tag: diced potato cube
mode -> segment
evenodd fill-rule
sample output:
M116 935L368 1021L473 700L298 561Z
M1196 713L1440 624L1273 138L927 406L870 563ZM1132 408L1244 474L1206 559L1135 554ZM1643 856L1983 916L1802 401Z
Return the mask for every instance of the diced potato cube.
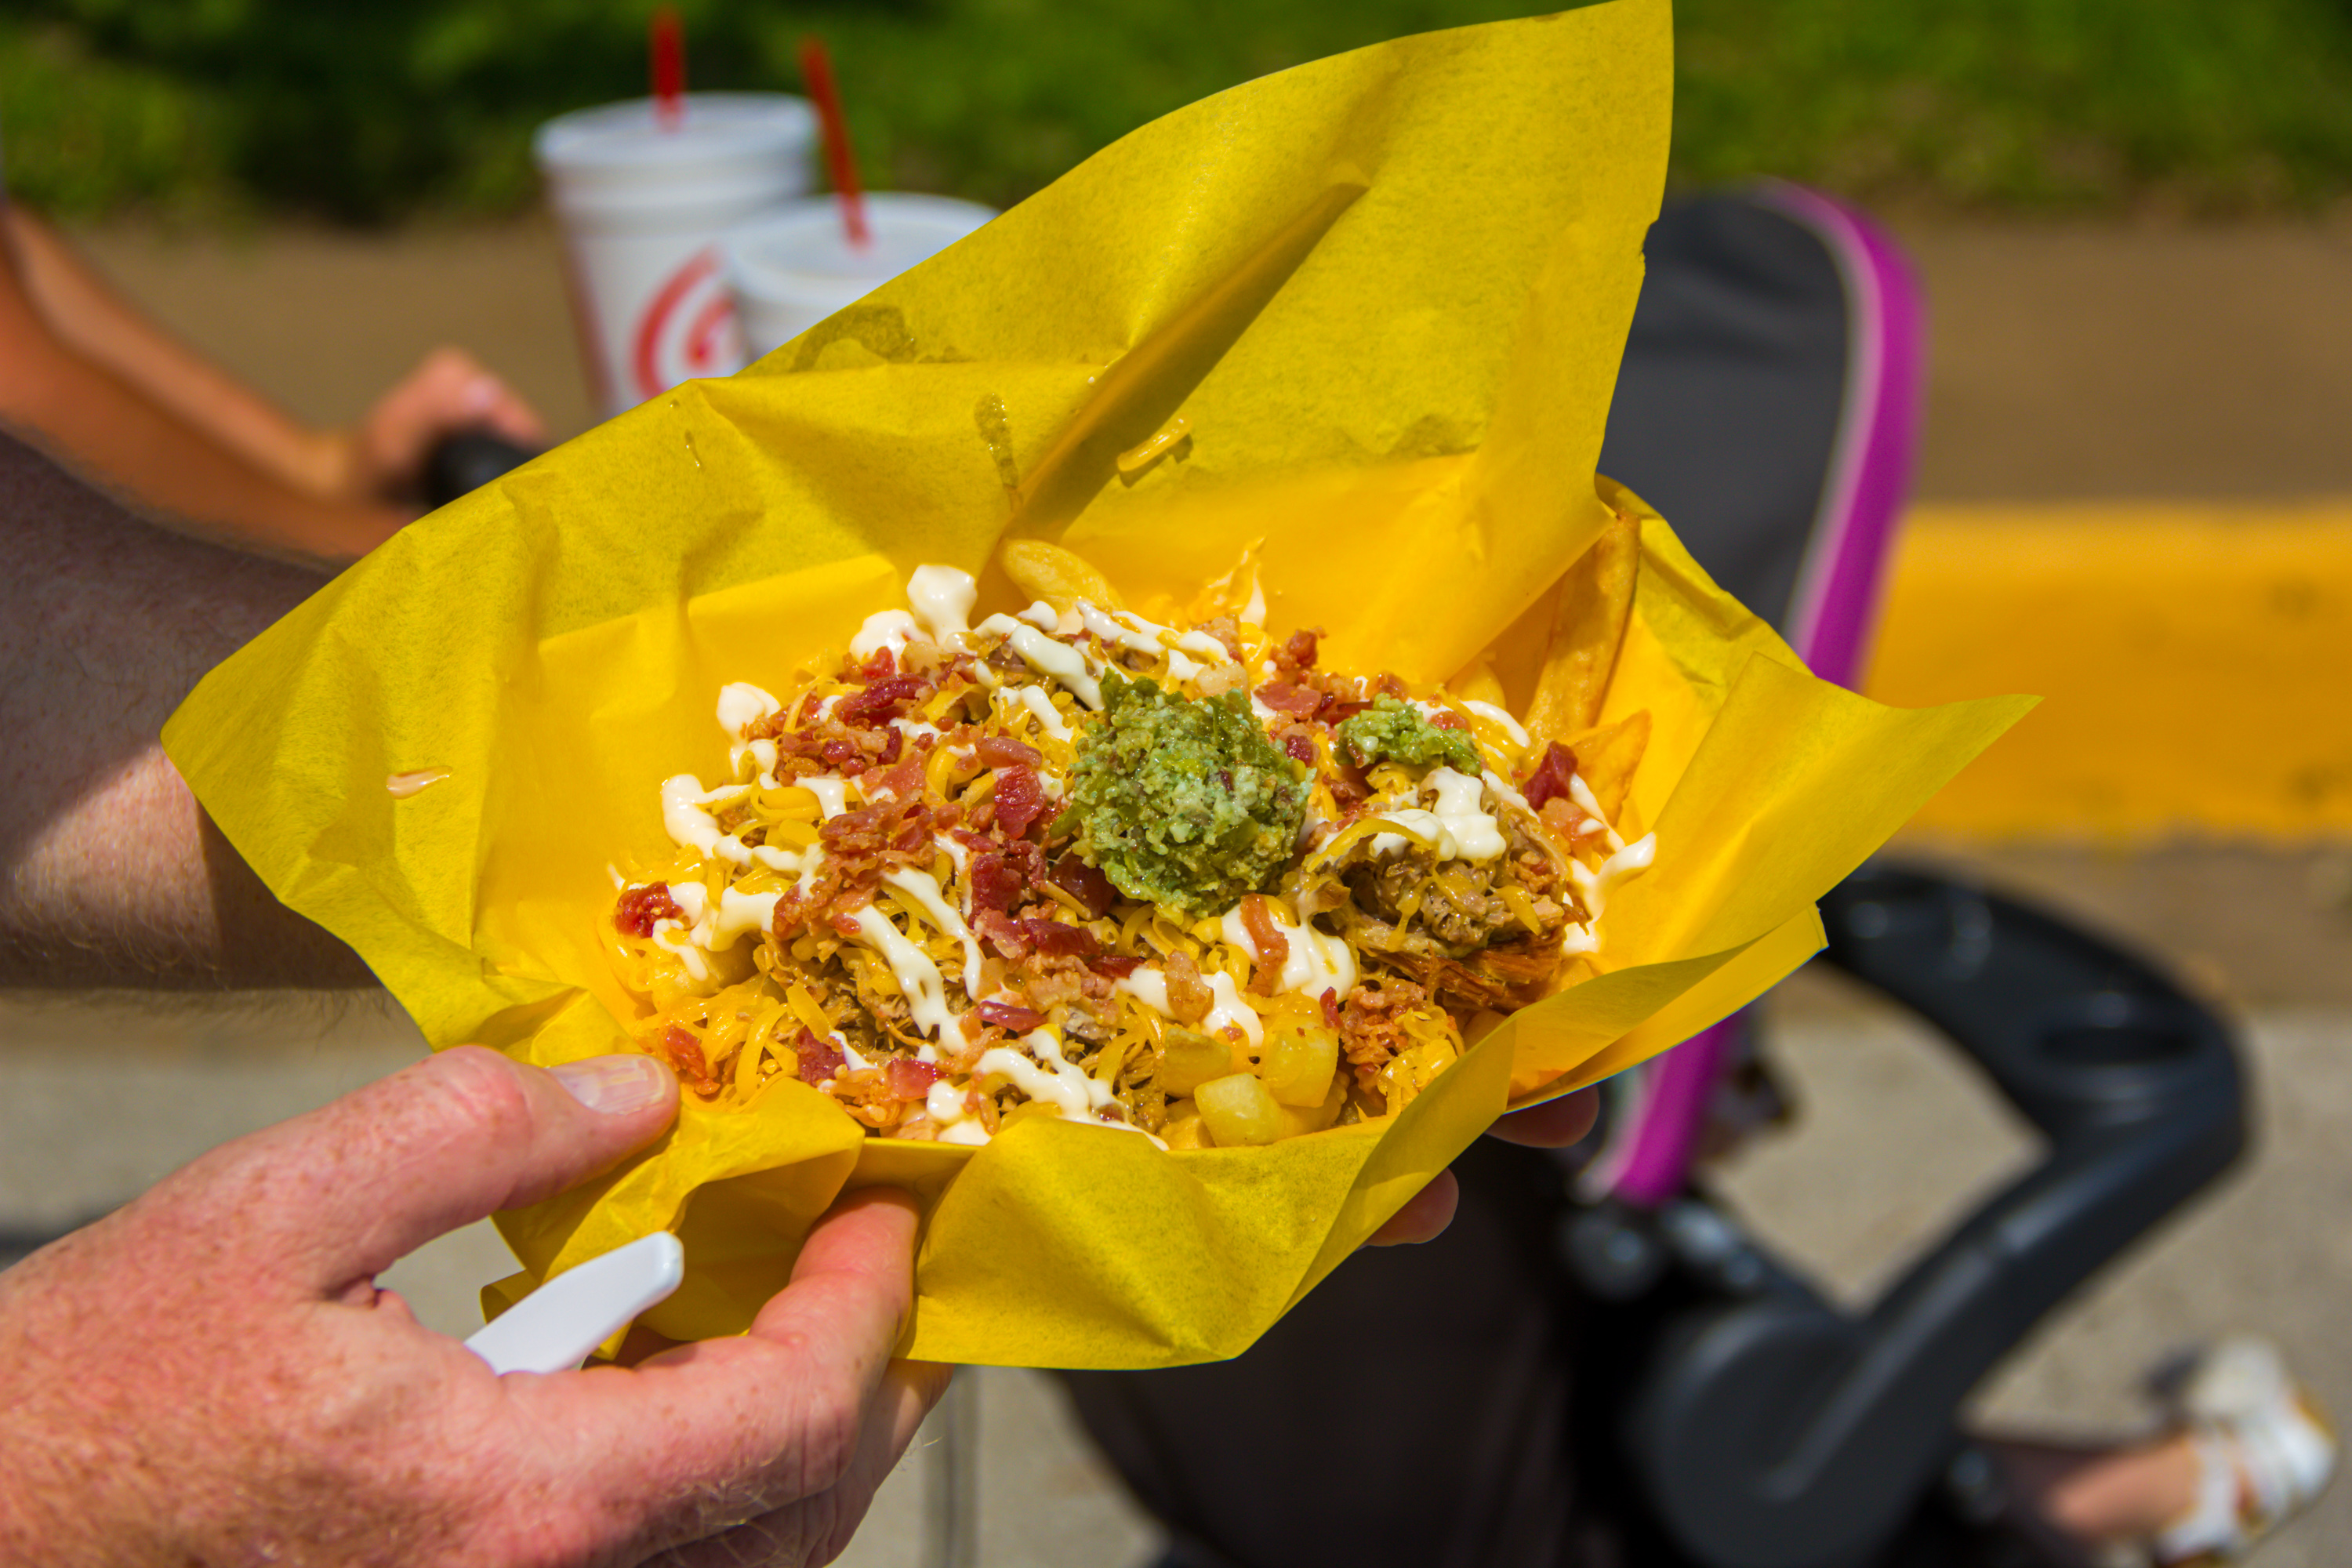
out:
M1164 1093L1174 1098L1192 1094L1202 1084L1234 1071L1231 1048L1225 1042L1189 1029L1171 1027L1164 1031L1159 1082Z
M1163 1129L1160 1136L1171 1150L1205 1148L1214 1146L1202 1117L1194 1113L1171 1120Z
M1284 1137L1289 1137L1323 1130L1333 1125L1348 1103L1350 1074L1335 1074L1324 1101L1317 1107L1303 1109L1284 1105L1280 1112L1285 1127Z
M1325 1031L1286 1026L1268 1032L1260 1073L1274 1099L1286 1105L1304 1109L1318 1108L1328 1096L1338 1061L1338 1037Z
M1257 1076L1241 1072L1202 1084L1193 1096L1199 1113L1219 1147L1234 1147L1269 1144L1284 1135L1281 1109Z

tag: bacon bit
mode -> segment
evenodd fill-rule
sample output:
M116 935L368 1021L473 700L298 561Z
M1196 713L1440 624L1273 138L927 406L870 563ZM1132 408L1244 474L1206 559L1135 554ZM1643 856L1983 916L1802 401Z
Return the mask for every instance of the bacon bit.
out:
M904 738L902 732L894 727L887 731L882 750L876 757L877 764L887 765L897 763L901 756Z
M874 721L896 717L902 707L928 692L929 683L912 676L894 676L880 679L844 698L834 710L834 716L846 725L863 725Z
M1047 879L1055 886L1072 895L1090 919L1101 919L1108 913L1116 902L1117 890L1106 874L1074 852L1063 854L1054 864Z
M860 683L870 684L898 676L898 668L893 650L886 646L877 649L856 671Z
M1090 968L1097 973L1116 980L1129 977L1142 965L1143 960L1139 956L1103 954L1086 961Z
M1019 873L1011 868L1003 855L983 850L971 858L968 882L976 909L1002 913L1010 911L1025 889Z
M830 1081L844 1065L845 1058L843 1052L831 1041L821 1039L807 1028L802 1028L793 1045L797 1066L797 1075L803 1082L817 1085Z
M1229 615L1219 616L1200 624L1195 629L1212 637L1223 647L1233 660L1237 663L1242 661L1244 655L1239 637L1237 621L1234 616Z
M1215 1003L1213 991L1203 980L1196 963L1190 954L1180 949L1168 954L1164 968L1171 1015L1179 1022L1189 1025L1197 1023L1212 1011Z
M862 760L862 750L845 735L824 742L820 754L825 762L836 768Z
M1455 731L1467 731L1470 727L1461 715L1452 710L1441 707L1433 714L1429 716L1429 721L1433 728Z
M923 785L923 762L919 756L898 760L898 748L894 744L889 757L880 760L895 763L883 772L869 772L860 776L860 789L870 800L913 804L920 798ZM895 742L898 733L893 730L892 734Z
M1337 699L1320 714L1324 722L1335 726L1370 708L1373 704L1369 700Z
M1409 694L1408 689L1401 678L1392 672L1383 671L1377 677L1374 688L1375 695L1386 695L1404 700Z
M1023 922L993 909L976 907L972 923L982 938L1007 961L1017 962L1029 952L1029 944Z
M997 823L1008 838L1023 838L1030 826L1045 812L1047 802L1036 773L1028 766L1015 764L996 768L993 797Z
M691 1032L677 1025L670 1025L660 1039L660 1053L698 1095L707 1098L716 1093L719 1085L709 1068L700 1043Z
M1274 996L1290 952L1287 938L1273 920L1263 894L1247 894L1239 904L1243 925L1258 952L1253 970L1250 988L1255 994Z
M1282 736L1281 746L1286 753L1303 765L1313 767L1317 761L1317 752L1311 734L1304 729L1292 729Z
M1342 1049L1364 1088L1371 1088L1380 1068L1410 1043L1400 1018L1403 1013L1428 1001L1428 991L1410 981L1391 980L1360 984L1351 989L1343 1008L1340 1024Z
M1318 659L1318 640L1322 634L1320 628L1304 628L1293 633L1275 652L1275 661L1278 669L1287 672L1313 668Z
M883 1067L883 1080L885 1090L890 1099L901 1101L913 1101L925 1099L931 1086L942 1076L938 1066L932 1063L905 1058L893 1058Z
M1046 1015L1031 1007L990 999L978 1004L977 1010L983 1022L1002 1027L1017 1034L1024 1034L1045 1024Z
M1090 959L1101 952L1100 944L1094 934L1083 927L1046 919L1032 918L1019 921L1027 942L1041 954Z
M1319 998L1322 1014L1327 1026L1336 1029L1340 1026L1340 1013L1336 988L1327 988Z
M670 897L667 883L656 882L625 890L620 897L614 919L616 929L625 933L642 939L650 939L656 920L681 918L682 911Z
M1341 750L1335 750L1333 772L1329 781L1335 802L1344 809L1362 804L1371 798L1372 791L1368 779L1362 770L1346 759Z
M1556 742L1549 744L1543 758L1523 786L1523 792L1531 808L1539 812L1553 798L1570 798L1570 781L1576 771L1576 757L1568 748Z
M1256 689L1255 697L1265 707L1300 718L1312 718L1328 699L1325 694L1313 689L1281 681L1270 681Z
M1042 753L1035 749L1009 737L991 734L981 736L973 745L982 761L994 769L1016 765L1034 768L1043 762Z

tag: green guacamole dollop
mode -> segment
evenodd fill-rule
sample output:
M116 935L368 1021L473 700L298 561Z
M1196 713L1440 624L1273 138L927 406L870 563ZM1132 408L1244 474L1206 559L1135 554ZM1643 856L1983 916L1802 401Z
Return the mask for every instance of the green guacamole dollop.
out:
M1251 891L1265 889L1293 857L1310 785L1306 769L1275 747L1239 689L1211 699L1192 699L1162 690L1154 679L1127 679L1112 673L1104 679L1104 710L1078 740L1071 805L1079 816L1077 847L1126 897L1175 907L1192 919L1221 915Z
M1485 769L1474 742L1465 731L1440 728L1428 721L1418 709L1393 696L1382 696L1370 708L1339 723L1335 737L1344 754L1360 767L1383 759L1412 765L1426 765L1440 763L1474 778Z

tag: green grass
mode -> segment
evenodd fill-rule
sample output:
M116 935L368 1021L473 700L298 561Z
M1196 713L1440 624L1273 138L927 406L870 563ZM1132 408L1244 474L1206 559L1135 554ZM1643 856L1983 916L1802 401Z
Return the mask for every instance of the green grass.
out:
M2223 212L2302 209L2352 195L2352 0L1682 0L1675 173L1685 184L1781 174L1874 201L1892 196L1972 207L2101 210L2150 200ZM529 128L554 111L642 91L646 0L16 0L0 24L0 133L12 190L68 216L227 205L360 221L510 210L532 199ZM833 45L869 179L1008 204L1155 115L1245 79L1384 37L1518 13L1494 0L688 0L690 69L696 86L793 87L795 39L814 30Z

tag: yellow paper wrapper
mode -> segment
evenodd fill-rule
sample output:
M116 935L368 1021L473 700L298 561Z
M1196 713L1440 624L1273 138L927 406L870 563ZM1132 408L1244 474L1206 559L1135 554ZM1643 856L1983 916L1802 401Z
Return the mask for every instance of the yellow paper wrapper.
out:
M982 572L1007 531L1060 539L1104 569L1130 603L1186 599L1261 539L1270 627L1323 626L1326 666L1439 681L1488 650L1516 704L1529 695L1551 588L1607 517L1593 466L1663 178L1671 91L1664 0L1621 0L1561 16L1412 37L1263 79L1166 117L736 378L686 385L405 531L211 675L168 725L166 747L214 818L283 900L352 942L438 1046L479 1040L542 1065L625 1047L631 1006L598 951L614 861L666 852L656 787L670 773L725 771L714 698L728 680L768 681L851 633L927 561ZM847 1184L906 1184L928 1207L907 1353L935 1361L1079 1367L1157 1367L1237 1354L1512 1102L1565 1091L1661 1049L1755 997L1819 946L1813 902L2022 710L2017 700L1895 711L1811 679L1769 630L1715 587L1653 516L1637 602L1604 718L1648 708L1657 726L1629 805L1634 831L1656 830L1657 868L1617 893L1600 929L1610 972L1516 1016L1393 1118L1255 1148L1164 1153L1131 1133L1028 1119L982 1150L873 1141L814 1089L776 1080L740 1109L689 1102L662 1142L594 1184L499 1220L526 1268L499 1297L658 1227L686 1241L687 1285L646 1321L677 1338L739 1332L783 1281L806 1226ZM1191 435L1145 468L1117 461L1181 415ZM388 776L434 767L449 776L407 799L387 792ZM1011 585L989 574L982 608L1011 607Z

